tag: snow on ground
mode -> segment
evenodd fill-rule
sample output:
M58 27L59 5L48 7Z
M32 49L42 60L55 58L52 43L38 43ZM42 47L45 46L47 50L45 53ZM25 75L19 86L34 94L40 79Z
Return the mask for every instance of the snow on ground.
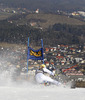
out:
M15 83L9 82L9 84L5 85L1 85L0 88L0 100L85 100L85 89L83 88L78 88L72 89L68 87L63 87L51 86L47 86L35 84L30 82L31 83L27 82L19 83Z
M70 88L70 84L67 86L66 87L62 86L56 86L54 85L46 86L38 84L36 84L36 82L32 80L27 81L25 80L17 81L17 82L13 80L12 81L11 74L12 72L13 74L12 68L10 74L9 71L4 71L1 73L0 74L0 100L85 100L85 89L83 88L78 88L72 89Z

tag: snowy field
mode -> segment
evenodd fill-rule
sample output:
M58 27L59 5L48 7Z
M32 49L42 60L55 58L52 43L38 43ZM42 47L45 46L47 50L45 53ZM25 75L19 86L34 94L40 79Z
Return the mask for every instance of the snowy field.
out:
M83 88L78 88L72 89L68 87L64 87L50 86L39 85L37 84L26 82L20 83L16 83L8 82L8 83L3 85L3 83L0 87L0 100L85 100L85 89Z
M15 82L17 81L12 80L11 75L12 71L12 69L10 69L11 71L10 71L11 73L9 74L9 71L5 71L1 73L0 74L0 100L85 100L85 88L79 88L71 89L70 87L70 83L69 82L68 86L56 86L54 85L46 86L38 84L33 80L33 78L27 81L26 80L22 80Z
M66 87L62 86L57 86L53 85L47 86L36 84L36 83L33 79L27 80L29 81L23 80L21 80L17 82L13 80L12 81L11 74L9 74L9 70L7 73L7 71L3 71L5 72L0 73L0 100L85 100L85 88L78 88L72 89L70 88L70 84L67 86ZM12 73L12 70L11 71Z

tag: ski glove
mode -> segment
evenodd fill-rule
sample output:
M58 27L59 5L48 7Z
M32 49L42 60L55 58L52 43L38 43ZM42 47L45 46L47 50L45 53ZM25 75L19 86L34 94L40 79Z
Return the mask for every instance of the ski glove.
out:
M54 74L55 73L51 72L51 75L54 76Z

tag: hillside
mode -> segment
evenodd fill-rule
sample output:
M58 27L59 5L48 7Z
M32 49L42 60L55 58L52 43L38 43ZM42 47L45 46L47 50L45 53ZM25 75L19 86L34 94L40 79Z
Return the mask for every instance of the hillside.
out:
M47 45L56 46L58 44L84 44L85 42L85 25L76 25L60 24L55 24L51 27L47 28L49 29L43 30L42 30L38 28L34 28L26 24L24 25L19 25L14 23L10 23L6 20L4 21L0 21L0 42L14 43L21 44L27 44L28 36L30 39L30 44L31 42L33 46L38 45L38 47L41 43L40 39L43 39L44 40L44 44Z
M85 22L79 20L74 18L71 18L67 16L62 15L48 14L30 14L26 16L26 19L28 23L34 22L39 26L43 28L48 28L48 27L53 25L57 23L65 24L76 25L85 25Z
M12 20L15 24L22 25L27 25L25 24L30 25L36 28L40 28L40 26L43 30L44 29L48 28L55 24L59 23L62 24L77 25L85 25L85 22L78 19L72 18L64 15L50 14L41 13L37 14L33 13L34 14L30 14L18 15L16 17L16 15L9 18L9 20Z
M67 17L67 16L51 14L46 14L42 13L38 14L27 14L29 13L25 14L15 15L5 20L1 20L0 23L0 42L4 42L22 44L27 44L27 38L30 37L30 43L34 43L32 45L42 44L40 42L41 37L44 41L45 43L45 45L49 45L54 46L57 44L81 44L85 43L85 22L79 20L74 18ZM42 26L42 31L41 29Z
M3 20L7 18L12 16L14 14L12 13L4 12L0 11L0 20Z

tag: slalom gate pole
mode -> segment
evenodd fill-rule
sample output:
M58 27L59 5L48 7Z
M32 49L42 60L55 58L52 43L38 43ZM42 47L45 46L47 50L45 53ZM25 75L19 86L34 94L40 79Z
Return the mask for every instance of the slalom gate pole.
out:
M29 38L28 36L28 40L27 49L27 74L28 72L28 52L29 42Z

